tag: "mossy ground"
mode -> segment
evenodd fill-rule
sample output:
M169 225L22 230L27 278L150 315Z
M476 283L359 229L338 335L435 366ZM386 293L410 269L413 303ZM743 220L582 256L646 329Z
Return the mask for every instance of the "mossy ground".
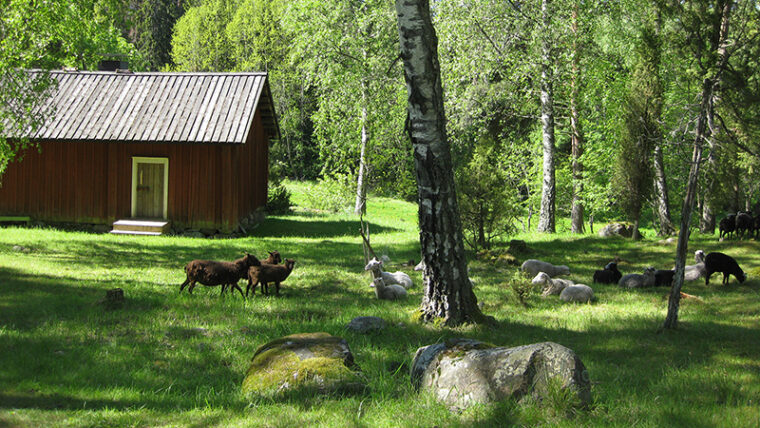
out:
M406 301L377 301L365 273L358 221L353 215L317 213L301 205L290 215L270 217L248 237L223 241L175 237L125 237L9 227L0 229L0 426L373 426L615 426L760 427L760 274L760 244L754 240L718 242L717 237L692 233L689 250L720 251L734 256L750 276L744 284L688 283L683 291L701 298L682 300L679 330L658 332L667 311L666 289L622 290L617 286L590 284L593 272L618 255L622 273L640 272L649 265L667 269L673 265L675 245L661 245L650 230L643 241L572 236L560 220L557 235L527 233L512 238L525 240L530 248L518 258L537 258L572 267L569 279L594 286L597 303L564 305L555 297L541 298L536 290L526 295L524 307L518 300L512 286L527 281L512 267L470 258L470 276L484 313L496 317L496 323L452 328L412 322L422 297L420 274L399 263L420 258L415 205L395 200L372 197L368 209L372 246L392 259L388 270L406 270L416 283ZM594 403L586 410L567 416L560 396L554 412L543 404L478 406L457 414L411 387L407 368L418 347L463 336L506 347L551 341L575 350L590 373ZM326 332L346 339L368 385L366 392L343 395L293 395L278 401L268 396L247 400L240 388L254 352L261 345L290 333ZM296 268L282 286L280 297L258 295L243 302L239 295L219 296L219 288L197 286L193 295L179 292L185 262L197 258L233 260L247 251L263 257L268 249L297 260ZM344 330L355 316L382 316L389 324L382 332L364 335ZM122 309L108 310L98 303L111 288L123 288L126 299ZM298 185L289 185L297 202L303 199ZM13 251L14 244L32 249L29 253Z

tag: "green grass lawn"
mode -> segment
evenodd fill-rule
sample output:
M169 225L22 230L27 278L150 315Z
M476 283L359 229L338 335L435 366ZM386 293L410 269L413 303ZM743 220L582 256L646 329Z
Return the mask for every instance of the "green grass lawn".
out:
M722 251L734 256L749 275L747 283L721 286L719 274L706 287L703 282L687 283L683 291L701 298L682 301L680 330L657 333L667 312L666 288L629 292L612 285L593 286L599 301L588 305L570 305L532 293L523 307L510 287L521 278L514 267L471 260L470 274L484 311L498 320L496 326L467 326L454 329L415 324L411 318L421 299L421 274L399 265L409 259L420 260L415 205L374 197L368 207L373 249L392 258L388 270L405 269L416 282L406 302L376 301L365 272L357 219L351 215L322 213L300 207L291 215L270 217L244 239L213 240L176 237L128 237L9 227L0 229L0 426L440 426L505 426L509 425L742 427L760 426L760 246L756 241L718 242L715 236L694 235L689 250ZM408 368L416 348L452 337L471 337L506 347L553 340L576 351L590 372L594 402L590 410L566 413L562 404L479 406L457 414L410 388ZM241 384L254 350L263 343L288 334L323 331L346 338L369 385L367 393L346 396L254 397L252 402L241 395ZM641 272L648 264L667 269L673 265L675 245L657 245L655 238L641 242L559 235L519 235L532 250L519 258L538 258L572 267L570 279L591 285L591 274L617 255L622 273ZM243 302L238 294L219 297L219 288L197 286L193 295L177 292L184 278L183 265L193 258L232 260L247 252L263 257L271 249L298 261L279 298L258 295ZM376 315L389 321L388 329L364 336L343 329L353 317ZM122 309L108 310L98 303L107 289L124 288L127 301ZM305 204L300 185L290 184L296 202ZM13 250L14 244L30 248L28 253Z

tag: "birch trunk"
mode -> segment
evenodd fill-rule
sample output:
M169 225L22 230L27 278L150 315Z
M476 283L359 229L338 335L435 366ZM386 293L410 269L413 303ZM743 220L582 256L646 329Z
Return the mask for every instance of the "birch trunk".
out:
M399 36L408 94L408 132L412 142L418 188L420 240L425 269L423 273L424 293L421 309L421 316L424 321L442 320L446 325L457 325L467 322L478 322L484 320L468 277L461 225L458 210L449 145L446 134L441 81L437 50L437 38L431 22L429 0L396 0Z
M576 1L573 6L571 30L574 36L572 51L572 69L570 105L572 166L573 187L571 217L571 232L575 234L582 234L584 231L584 207L582 202L583 184L583 165L581 161L581 157L583 152L583 140L580 127L577 100L579 91L578 88L579 74L578 17L578 4Z
M541 80L541 118L543 142L543 176L541 206L538 227L538 232L555 233L555 207L556 191L554 157L554 119L552 77L550 59L551 61L551 49L549 37L549 13L548 9L550 0L542 0L542 24L543 30Z
M363 102L361 117L361 130L360 153L360 159L359 170L357 180L357 186L355 206L355 210L354 211L356 215L362 215L366 213L366 178L367 170L366 151L369 138L367 127L366 87L363 82L362 89Z
M668 304L668 310L663 329L677 329L680 301L680 292L683 285L691 215L693 209L702 154L703 143L709 136L710 129L706 126L713 120L713 103L715 99L715 93L721 78L721 73L725 69L728 59L727 48L730 12L733 2L728 1L723 4L720 25L718 32L719 36L716 48L718 59L715 74L712 78L705 78L702 84L700 109L696 128L693 155L684 201L676 255L675 273Z
M654 148L654 154L653 158L654 164L654 187L656 202L656 210L660 226L659 234L662 236L669 236L675 234L675 228L673 224L669 207L669 199L667 183L664 168L663 154L661 144L656 144Z

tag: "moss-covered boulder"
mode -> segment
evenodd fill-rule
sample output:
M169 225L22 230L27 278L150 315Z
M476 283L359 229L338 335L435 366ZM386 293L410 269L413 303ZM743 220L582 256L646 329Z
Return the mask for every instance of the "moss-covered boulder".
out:
M325 333L306 333L286 336L267 343L256 350L242 386L244 394L274 395L289 392L302 391L324 393L336 392L340 393L361 392L366 386L347 343L344 339Z
M411 380L415 388L430 392L440 401L454 408L465 408L472 404L483 404L511 399L520 401L528 397L539 400L556 394L557 390L567 391L572 403L580 407L588 405L591 399L589 375L583 364L573 351L559 344L547 342L511 348L498 347L469 339L459 339L419 348L412 363Z

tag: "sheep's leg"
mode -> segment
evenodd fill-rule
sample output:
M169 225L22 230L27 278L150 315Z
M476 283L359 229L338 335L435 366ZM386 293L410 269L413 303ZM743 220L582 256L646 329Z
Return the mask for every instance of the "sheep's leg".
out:
M245 296L247 297L252 286L252 281L249 279L246 289ZM255 296L255 284L253 287L253 294L251 295Z
M194 280L192 280L189 285L188 290L189 294L192 294L194 288L196 284L196 281Z
M187 285L191 282L189 277L181 284L180 289L179 293L180 292L181 293L185 287Z
M261 287L261 291L263 295L267 295L269 294L268 289L268 282L264 281L262 281L261 283L260 281Z
M280 294L279 292L280 288L280 283L281 282L277 281L275 283L275 293L278 297Z
M237 283L233 283L231 284L230 284L233 289L237 289L240 292L241 296L245 301L246 297L243 293L242 289Z
M709 285L709 280L712 273L710 272L705 272L705 284L708 285Z
M725 273L723 274L724 276L723 281L723 285L728 285L730 277L729 273Z

